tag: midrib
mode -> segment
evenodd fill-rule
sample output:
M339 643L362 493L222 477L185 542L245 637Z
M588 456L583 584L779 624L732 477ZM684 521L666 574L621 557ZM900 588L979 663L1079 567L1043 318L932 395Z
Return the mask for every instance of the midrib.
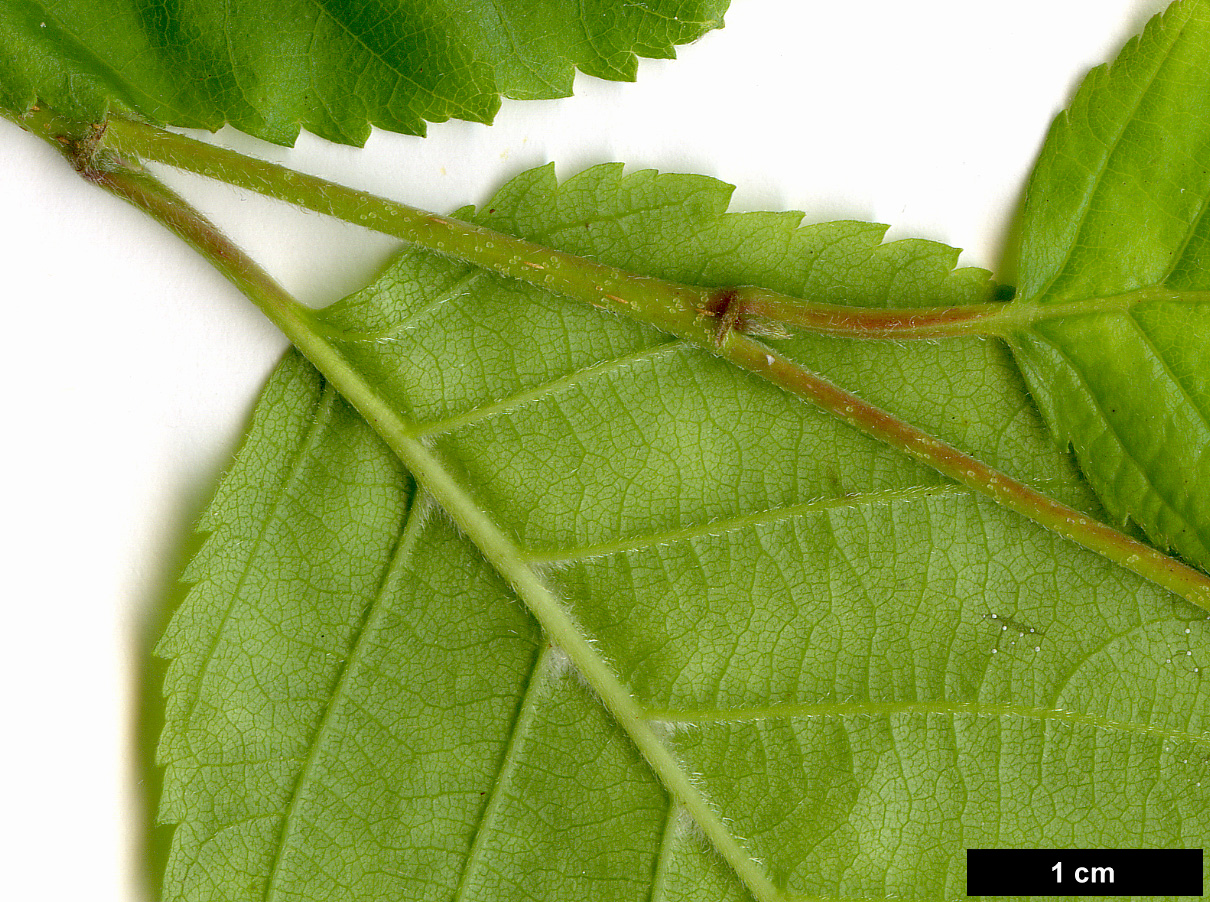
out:
M784 902L785 897L731 831L678 760L663 743L624 684L531 565L516 542L484 509L439 456L415 436L415 427L316 327L315 318L292 302L274 307L277 325L373 427L416 480L417 486L428 492L528 609L550 642L562 648L622 732L627 735L663 787L695 821L709 845L726 862L757 902ZM265 902L272 902L277 880L273 881Z
M823 498L794 505L697 524L656 534L636 536L599 544L547 550L526 551L525 559L535 564L572 563L712 536L718 536L763 525L774 525L819 511L854 509L871 505L922 502L930 499L950 497L971 497L973 493L964 487L952 484L931 486L923 485Z
M1105 731L1148 735L1167 740L1190 743L1210 747L1210 734L1121 720L1064 709L1012 704L993 704L978 702L941 701L881 702L877 701L771 705L741 708L647 709L646 713L651 719L674 725L699 725L705 723L756 723L769 720L821 717L888 717L899 714L937 714L951 716L974 716L994 718L1017 718L1088 725Z
M1210 303L1210 290L1191 290L1181 291L1164 288L1163 284L1113 295L1097 296L1084 299L1037 303L1033 301L1006 305L1003 311L994 316L995 323L1001 323L1008 329L1027 327L1050 320L1115 312L1129 312L1140 304L1160 302L1194 304Z

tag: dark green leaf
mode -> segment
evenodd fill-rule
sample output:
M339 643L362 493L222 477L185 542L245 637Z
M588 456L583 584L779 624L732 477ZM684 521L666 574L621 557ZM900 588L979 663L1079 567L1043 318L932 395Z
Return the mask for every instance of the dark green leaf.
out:
M111 0L8 0L0 6L0 107L20 114L36 102L83 121L96 121L112 105L166 124L216 129L225 123L267 140L291 144L302 127L331 140L362 145L373 126L422 135L428 122L457 118L489 122L504 96L529 99L570 95L575 70L606 78L633 80L637 56L672 57L675 47L721 25L727 0L646 0L640 4L603 0L251 0Z

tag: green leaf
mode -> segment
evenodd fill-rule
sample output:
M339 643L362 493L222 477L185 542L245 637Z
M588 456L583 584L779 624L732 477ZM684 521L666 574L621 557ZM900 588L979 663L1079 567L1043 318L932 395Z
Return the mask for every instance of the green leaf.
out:
M265 392L246 443L203 524L211 535L188 575L196 583L159 648L170 657L164 819L179 824L166 882L166 899L735 899L789 896L953 898L962 896L968 846L1200 846L1210 842L1207 620L1178 599L968 491L711 355L648 329L423 251L404 252L374 285L317 315L314 326L411 424L408 436L432 450L412 476L302 359L290 355ZM883 227L849 222L800 227L798 213L726 214L729 188L713 180L597 167L559 186L547 167L508 184L475 221L646 274L706 284L756 283L794 294L868 305L982 302L994 290L985 272L953 269L957 251L920 240L881 244ZM901 344L805 336L782 343L781 350L939 436L1093 514L1097 506L1071 462L1049 439L1002 344L977 339ZM532 619L518 571L550 589L709 807L694 822L638 752L644 741L578 678L575 655L552 646ZM456 484L458 520L488 520L514 543L485 557L415 485ZM719 836L740 842L749 871L746 889L719 856Z
M1086 79L1069 110L1056 120L1029 186L1023 229L1020 305L1032 309L1036 322L1012 337L1013 347L1031 390L1056 438L1073 447L1082 468L1116 522L1135 521L1156 545L1173 550L1204 569L1210 568L1210 413L1210 273L1206 270L1210 191L1210 3L1185 0L1153 20L1110 67L1097 68Z
M610 79L634 80L637 56L671 58L675 47L721 25L727 0L649 0L639 3L502 0L382 0L378 2L263 0L179 0L161 5L125 0L7 0L0 8L0 108L21 115L37 102L81 121L98 121L112 105L165 124L216 129L225 123L267 140L292 144L301 127L336 142L363 144L372 126L423 135L426 122L458 118L489 123L503 96L531 99L570 95L575 70Z

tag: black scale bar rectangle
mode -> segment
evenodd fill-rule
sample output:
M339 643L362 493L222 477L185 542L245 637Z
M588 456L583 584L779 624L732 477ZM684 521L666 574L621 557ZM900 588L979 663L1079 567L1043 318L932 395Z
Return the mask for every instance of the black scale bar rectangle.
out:
M1125 896L1201 896L1203 892L1203 852L1199 849L1104 849L1097 850L997 849L969 849L967 853L967 895L972 896L1048 896L1071 895Z

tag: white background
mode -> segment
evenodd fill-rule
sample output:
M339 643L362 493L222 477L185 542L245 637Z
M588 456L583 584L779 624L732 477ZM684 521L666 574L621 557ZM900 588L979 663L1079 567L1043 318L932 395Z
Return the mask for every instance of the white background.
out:
M142 900L144 817L135 743L139 681L154 613L178 574L186 538L235 445L263 380L285 346L272 327L198 257L142 215L83 183L54 152L8 123L0 121L0 264L3 274L3 404L0 449L0 637L0 896L16 900ZM736 209L805 209L808 219L860 218L892 223L891 237L929 237L967 249L961 261L1012 276L1001 264L1021 190L1050 121L1088 68L1110 57L1163 4L1162 0L1018 0L1008 3L961 0L735 0L725 28L680 51L679 62L643 61L637 84L606 83L579 76L569 101L505 104L492 128L458 122L433 126L426 140L377 132L363 151L330 145L306 135L289 151L223 132L217 140L307 171L443 212L469 202L482 203L513 174L552 159L563 177L600 161L705 173L736 184ZM191 178L177 183L305 301L325 303L364 284L390 254L393 241Z

